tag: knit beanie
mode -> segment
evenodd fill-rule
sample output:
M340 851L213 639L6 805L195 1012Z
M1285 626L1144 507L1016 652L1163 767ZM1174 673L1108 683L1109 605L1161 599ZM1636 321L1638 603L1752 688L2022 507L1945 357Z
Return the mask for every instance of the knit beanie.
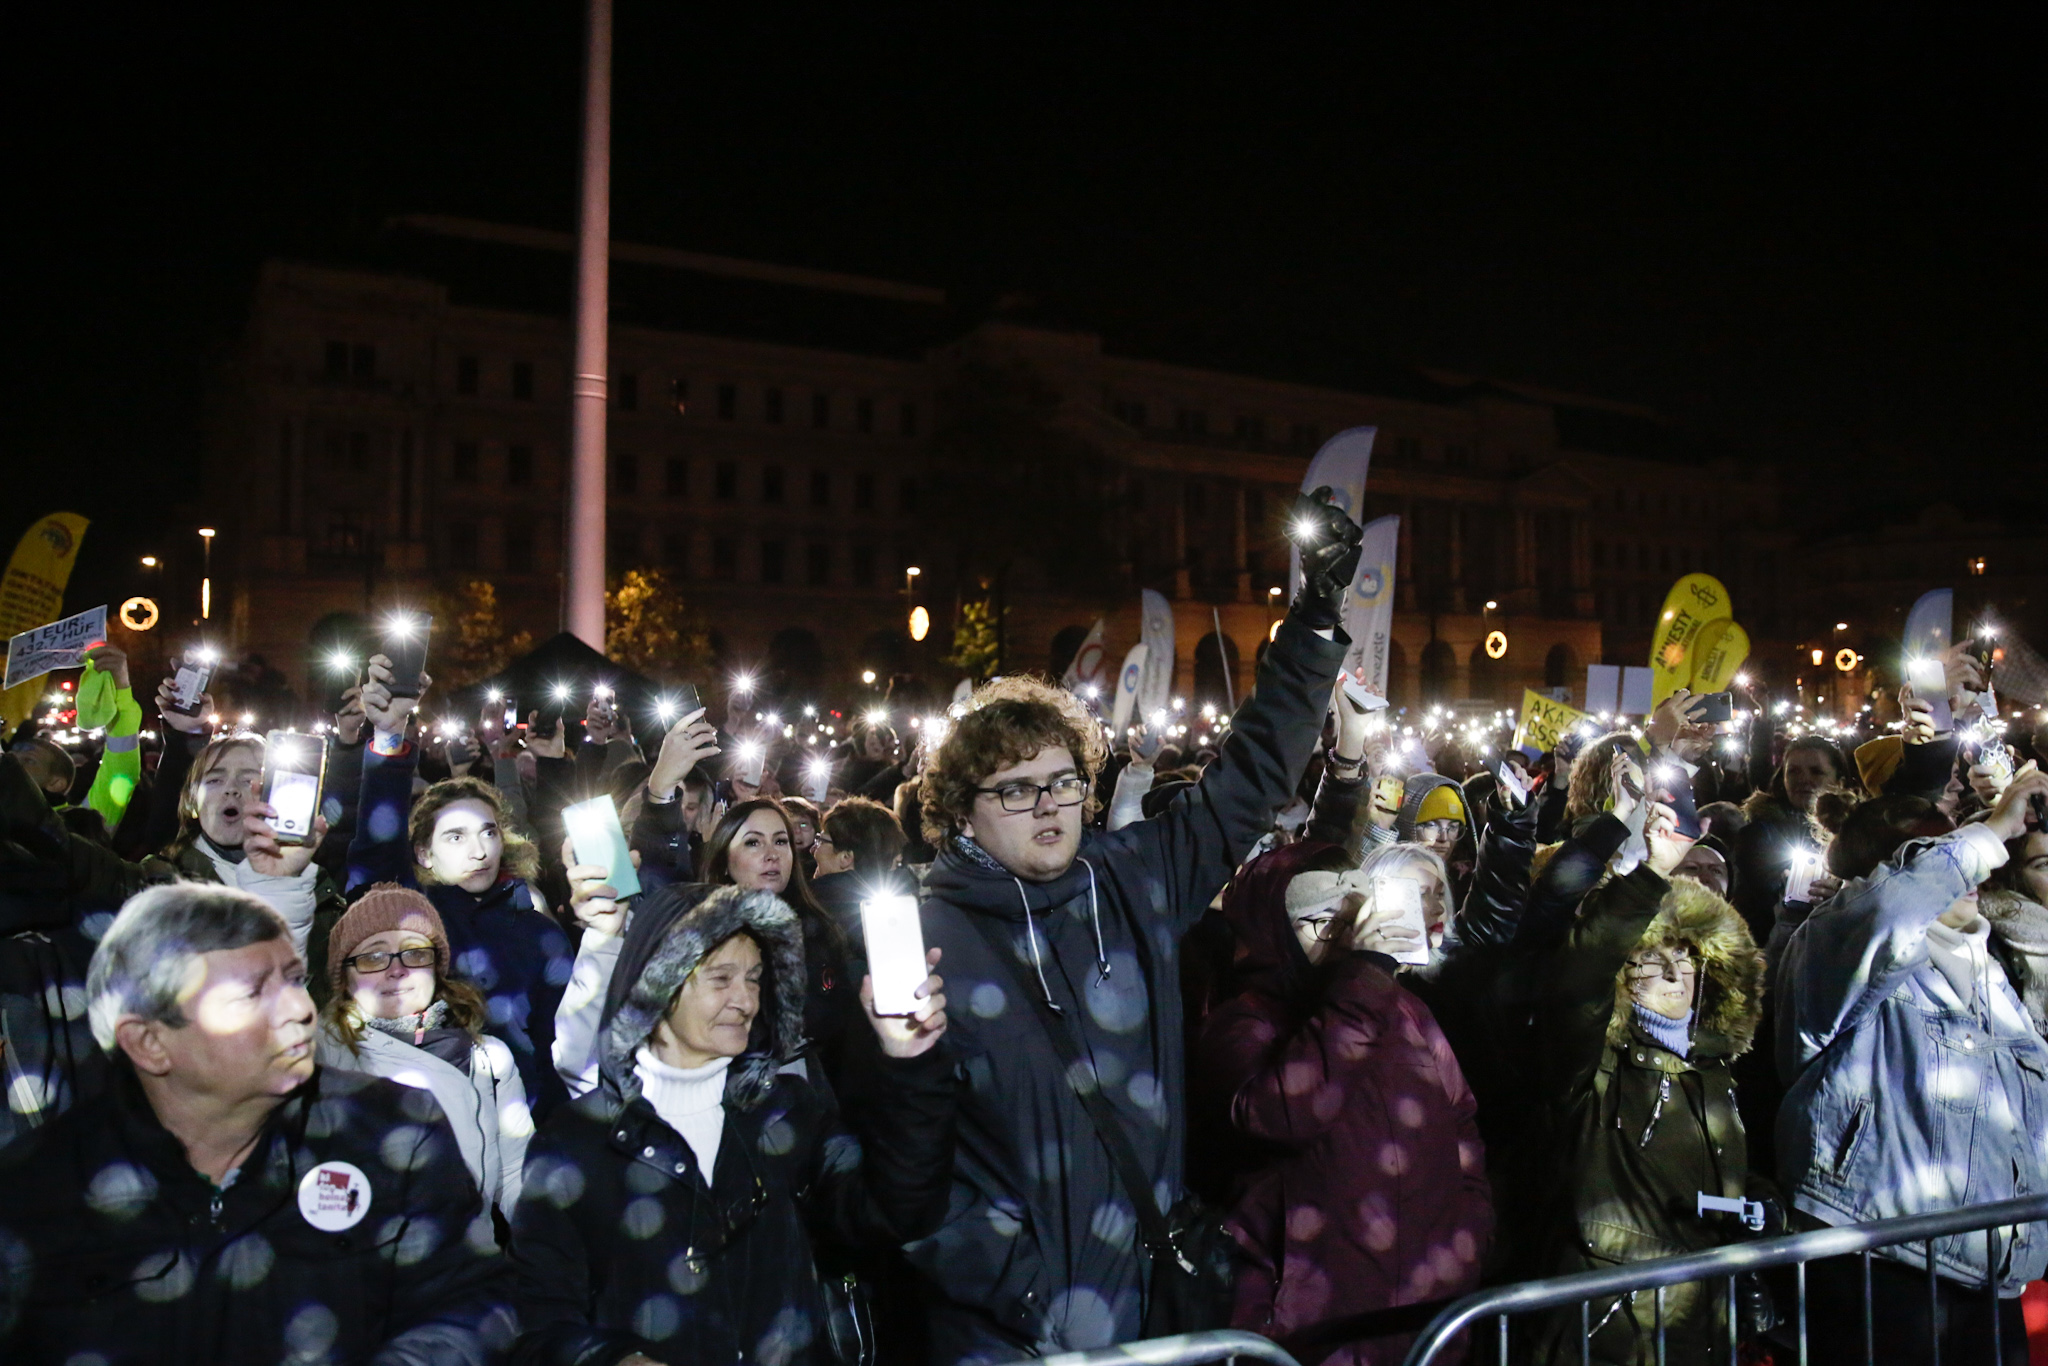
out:
M1467 823L1466 806L1462 793L1456 785L1446 783L1431 788L1420 802L1415 819L1417 825L1444 819Z
M446 972L451 961L451 950L442 920L430 901L420 892L392 883L378 883L363 894L337 922L330 933L328 947L328 966L335 995L347 995L346 961L363 941L378 933L399 930L411 931L426 937L438 951L440 971Z
M1854 752L1854 761L1864 788L1872 794L1882 794L1885 784L1900 765L1904 752L1903 738L1898 736L1882 736L1861 745Z

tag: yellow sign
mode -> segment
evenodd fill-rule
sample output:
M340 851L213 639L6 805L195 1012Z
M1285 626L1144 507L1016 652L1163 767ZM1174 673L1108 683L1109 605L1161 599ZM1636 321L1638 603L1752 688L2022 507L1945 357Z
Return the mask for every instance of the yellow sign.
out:
M909 619L909 631L913 641L920 642L925 639L930 627L930 617L926 608L920 604L912 609Z
M1653 631L1649 663L1653 671L1653 709L1680 687L1692 687L1694 671L1693 644L1702 627L1710 622L1732 618L1732 609L1726 588L1711 575L1697 573L1684 576L1670 589Z
M1688 687L1696 694L1713 693L1726 690L1747 659L1751 644L1744 628L1732 620L1709 621L1702 626L1692 644L1693 677Z
M1503 658L1508 650L1508 639L1503 631L1496 630L1489 633L1485 639L1484 646L1487 656L1491 659L1497 660Z
M1851 672L1861 661L1861 657L1852 649L1845 647L1836 652L1834 663L1837 669L1842 672Z
M1525 689L1520 721L1515 734L1515 746L1530 745L1540 750L1554 749L1558 739L1581 721L1590 719L1589 714L1533 690Z
M63 594L89 520L74 513L60 512L47 515L25 531L0 582L0 640L60 619ZM0 695L0 732L10 731L30 714L42 689L40 680L29 680Z
M130 629L139 632L151 630L159 622L159 610L152 599L137 596L124 601L119 611L120 621Z

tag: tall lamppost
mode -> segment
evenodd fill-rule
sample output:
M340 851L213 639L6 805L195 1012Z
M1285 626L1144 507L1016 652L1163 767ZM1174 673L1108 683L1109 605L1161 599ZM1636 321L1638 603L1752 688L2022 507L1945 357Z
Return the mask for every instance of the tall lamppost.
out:
M217 533L215 528L203 527L197 530L202 540L203 554L203 565L201 595L202 620L210 620L211 587L210 563L212 546Z
M612 0L588 0L580 204L575 281L574 350L571 391L571 457L565 525L564 628L600 652L605 647L606 424L608 397L608 295L612 33Z

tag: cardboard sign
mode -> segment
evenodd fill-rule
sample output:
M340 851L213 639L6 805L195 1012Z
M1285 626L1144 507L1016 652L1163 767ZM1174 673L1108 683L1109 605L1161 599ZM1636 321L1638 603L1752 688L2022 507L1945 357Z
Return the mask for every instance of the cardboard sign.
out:
M1559 738L1581 721L1588 719L1588 714L1533 690L1525 689L1520 721L1515 736L1515 747L1530 745L1541 751L1553 750Z
M1599 664L1588 665L1584 704L1587 712L1613 714L1618 708L1620 670L1618 666Z
M85 651L105 641L107 608L103 606L15 635L9 639L4 687L9 689L58 669L78 667L84 663Z

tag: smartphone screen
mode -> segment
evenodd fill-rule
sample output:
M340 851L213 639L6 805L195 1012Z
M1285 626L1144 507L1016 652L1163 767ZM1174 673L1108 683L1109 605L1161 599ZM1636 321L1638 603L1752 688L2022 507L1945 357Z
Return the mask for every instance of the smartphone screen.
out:
M1953 729L1953 717L1949 704L1944 667L1938 658L1924 657L1908 661L1907 679L1917 696L1931 706L1934 729L1938 733L1947 733Z
M601 796L563 808L563 822L578 863L606 868L606 883L617 892L620 899L638 895L642 889L631 860L629 847L612 800L609 796Z
M286 731L272 731L266 736L262 800L274 810L269 822L281 845L304 845L313 842L327 758L327 737Z
M741 746L736 762L735 776L741 781L757 788L763 781L766 757L765 748L757 743Z
M1413 929L1418 937L1417 948L1394 955L1397 962L1419 965L1429 962L1428 934L1422 899L1423 884L1418 879L1406 877L1378 876L1374 878L1375 910L1393 910L1397 913L1396 923Z
M1825 873L1824 857L1821 851L1813 846L1802 844L1794 848L1788 869L1787 882L1783 900L1788 904L1809 905L1809 886Z
M700 693L695 684L681 684L677 690L675 715L679 720L703 709Z
M1729 691L1701 695L1689 701L1687 707L1690 718L1696 724L1715 724L1731 721L1733 714L1733 698Z
M508 698L505 703L502 721L503 728L508 733L517 729L520 724L517 700L513 698Z
M1503 762L1498 765L1496 774L1499 786L1500 798L1503 809L1511 811L1519 810L1527 801L1529 788L1514 764Z
M432 624L432 618L420 613L401 613L387 621L380 638L381 652L389 659L393 676L390 688L393 697L418 697L420 693L420 675L424 670Z
M821 760L805 765L805 797L822 807L828 802L831 773L831 765Z
M213 666L211 662L197 657L189 657L178 666L174 677L172 709L186 715L197 715L200 701L210 682Z
M876 1014L884 1016L906 1016L915 1013L919 1003L915 993L927 978L926 949L916 897L891 893L870 898L861 902L861 917Z

